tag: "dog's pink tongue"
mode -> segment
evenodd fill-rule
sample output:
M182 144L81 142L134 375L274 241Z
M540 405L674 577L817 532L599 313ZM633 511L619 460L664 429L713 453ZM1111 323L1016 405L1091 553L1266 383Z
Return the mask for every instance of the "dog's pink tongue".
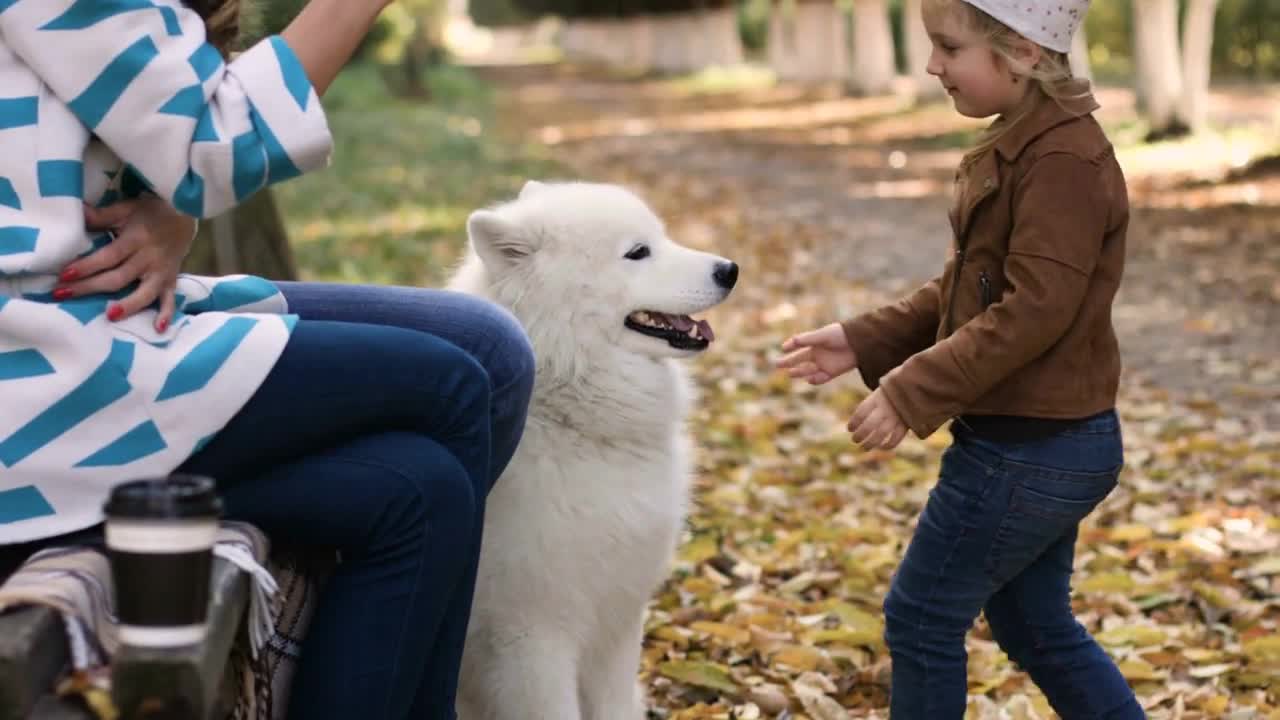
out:
M699 335L704 339L708 341L713 341L715 337L711 327L706 320L698 320L697 325L699 329Z
M669 314L664 317L675 329L681 332L686 332L693 327L693 323L692 319L685 315L671 315Z

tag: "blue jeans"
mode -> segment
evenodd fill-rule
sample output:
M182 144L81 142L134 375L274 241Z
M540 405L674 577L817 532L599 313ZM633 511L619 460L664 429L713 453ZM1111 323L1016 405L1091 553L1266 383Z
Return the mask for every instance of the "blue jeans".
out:
M1116 486L1123 456L1120 425L1114 412L1106 412L1047 438L1017 443L1001 443L978 437L959 421L952 426L955 442L943 455L940 477L927 502L885 602L886 638L893 664L890 716L895 720L958 720L964 716L967 690L965 636L980 612L984 612L997 644L1035 681L1063 720L1127 720L1146 717L1118 668L1073 616L1070 601L1070 582L1078 525Z
M511 457L522 432L535 367L529 342L511 315L481 300L442 291L282 282L292 310L302 317L277 365L240 413L181 469L217 478L230 517L254 522L280 543L338 550L343 560L325 585L305 641L291 695L290 718L453 719L458 673L475 583L487 493Z

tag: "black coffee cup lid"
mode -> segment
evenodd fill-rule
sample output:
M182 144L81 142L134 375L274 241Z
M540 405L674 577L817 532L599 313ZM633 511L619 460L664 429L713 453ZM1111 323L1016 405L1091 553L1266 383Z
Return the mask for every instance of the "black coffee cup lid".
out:
M203 476L175 474L164 478L144 479L126 482L114 487L104 507L104 511L109 517L147 519L164 519L221 516L222 504L212 479Z

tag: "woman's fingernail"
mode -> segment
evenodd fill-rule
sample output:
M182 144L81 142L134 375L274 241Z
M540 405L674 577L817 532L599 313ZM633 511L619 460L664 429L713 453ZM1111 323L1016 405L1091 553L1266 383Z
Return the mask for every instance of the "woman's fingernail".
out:
M162 319L157 323L156 327L158 332L162 333L166 331L166 330L170 321Z
M53 291L52 295L55 300L65 300L71 298L73 294L71 290L67 288L58 288Z
M79 276L78 270L74 268L68 268L62 272L59 278L62 282L70 282L76 280Z
M107 311L107 316L109 320L114 321L118 320L123 315L124 311L123 307L119 305L112 305Z

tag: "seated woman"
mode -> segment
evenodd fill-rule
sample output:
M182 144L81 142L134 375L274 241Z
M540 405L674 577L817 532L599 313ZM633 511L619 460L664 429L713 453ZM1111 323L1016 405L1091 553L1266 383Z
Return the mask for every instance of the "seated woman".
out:
M250 277L180 277L172 303L166 292L192 234L192 223L172 220L173 209L195 218L218 215L266 185L326 166L332 143L319 99L389 0L312 0L287 28L228 62L208 40L227 40L237 18L238 0L111 2L104 0L7 0L0 5L0 382L0 565L18 563L32 551L100 523L103 500L114 483L181 470L216 478L229 516L254 523L282 542L337 549L342 562L324 589L302 653L289 716L300 718L450 718L478 559L485 499L520 438L532 383L533 357L521 329L506 312L475 299L441 292L281 283ZM84 202L99 209L116 233L92 232L85 224ZM167 247L142 242L147 226L173 228Z

